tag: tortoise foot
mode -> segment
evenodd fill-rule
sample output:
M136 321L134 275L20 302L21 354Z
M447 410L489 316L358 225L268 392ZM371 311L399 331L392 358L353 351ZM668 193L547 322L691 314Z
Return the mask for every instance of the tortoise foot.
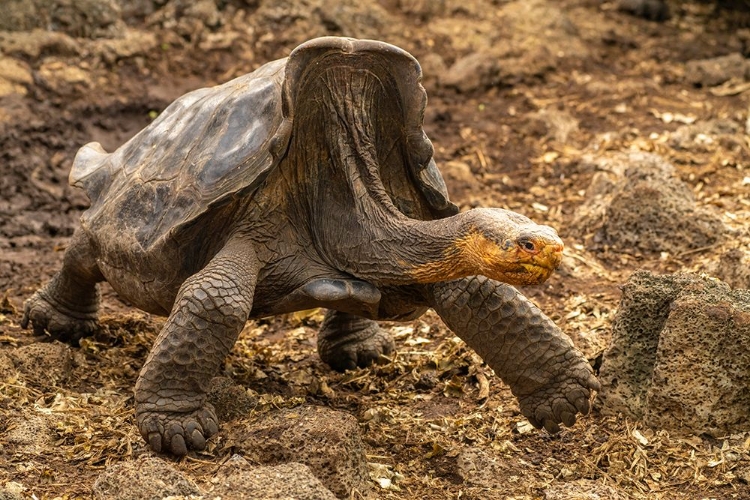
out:
M31 324L36 335L42 335L46 333L54 339L69 343L74 343L84 337L93 335L99 328L96 312L83 312L70 309L55 301L45 293L45 288L38 291L24 303L24 314L20 326L25 329Z
M364 367L384 361L384 357L389 355L395 350L395 344L389 333L379 327L375 321L368 320L361 318L338 325L331 321L324 323L318 338L318 351L321 359L333 369L339 371Z
M189 450L204 450L206 446L206 440L218 432L218 421L213 405L204 402L203 406L194 411L184 412L136 411L136 415L139 431L152 450L158 453L170 453L177 456L185 456Z
M591 392L600 390L600 384L585 361L581 360L577 366L563 372L554 380L531 394L519 395L518 398L522 414L537 428L545 428L548 432L553 434L560 431L560 423L570 427L575 424L577 412L585 415L589 413Z

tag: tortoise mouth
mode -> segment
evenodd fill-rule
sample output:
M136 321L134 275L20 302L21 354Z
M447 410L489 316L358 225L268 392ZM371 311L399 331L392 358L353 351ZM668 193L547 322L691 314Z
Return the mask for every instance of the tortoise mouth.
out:
M517 269L501 272L500 275L493 278L511 285L531 285L543 283L551 276L555 268L528 263L520 265Z
M547 280L562 262L563 252L563 243L555 242L537 246L534 252L529 252L522 247L505 258L500 258L496 264L497 275L491 277L512 285L530 285L542 283Z

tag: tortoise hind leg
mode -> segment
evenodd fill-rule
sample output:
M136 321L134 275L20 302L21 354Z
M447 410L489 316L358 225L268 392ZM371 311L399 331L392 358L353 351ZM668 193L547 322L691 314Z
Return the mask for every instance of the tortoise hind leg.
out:
M389 333L379 327L377 322L354 315L329 309L318 335L318 351L322 360L338 372L359 367L364 367L376 362L383 356L393 352L395 345Z
M47 332L52 338L71 343L96 332L99 326L97 316L99 296L96 284L104 279L97 265L89 238L79 229L74 235L70 244L65 252L62 268L50 281L24 303L24 314L21 325L24 329L31 323L36 334L41 335Z

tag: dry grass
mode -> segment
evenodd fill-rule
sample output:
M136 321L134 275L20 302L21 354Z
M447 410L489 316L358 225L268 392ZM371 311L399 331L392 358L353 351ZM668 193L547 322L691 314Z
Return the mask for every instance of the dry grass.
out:
M322 404L354 413L361 423L375 488L380 489L379 498L411 498L416 494L439 498L495 498L504 491L519 498L539 498L549 486L583 479L618 488L633 499L692 498L692 492L715 492L715 498L729 498L732 491L746 492L750 457L750 436L746 434L717 439L681 438L622 419L594 415L582 418L579 424L554 437L530 428L519 412L513 396L476 355L441 325L433 314L411 324L390 326L399 346L397 355L386 364L340 374L331 372L317 360L311 338L321 318L316 313L269 323L249 324L227 362L226 372L262 394L255 414L306 404ZM0 469L0 483L14 481L33 491L39 498L63 498L70 491L85 495L99 471L109 465L147 452L134 424L132 399L133 373L129 366L140 364L158 326L141 315L106 319L104 335L85 344L70 381L57 387L30 386L21 374L6 379L0 386L2 434L0 445L6 463ZM233 449L218 436L206 452L183 460L178 466L199 482L208 480ZM20 416L41 416L51 432L51 441L33 438L25 445L15 438ZM490 487L463 465L466 453L475 451L500 465L490 465L497 488ZM96 381L88 392L80 386Z

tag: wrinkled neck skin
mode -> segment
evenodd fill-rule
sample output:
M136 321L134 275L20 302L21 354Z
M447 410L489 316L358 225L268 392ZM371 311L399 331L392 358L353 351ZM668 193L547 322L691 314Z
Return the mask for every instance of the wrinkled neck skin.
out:
M398 104L384 90L378 79L365 69L332 68L315 81L308 98L298 104L308 109L298 109L291 141L284 164L287 174L290 209L297 212L290 216L290 220L306 220L312 242L321 258L330 266L340 271L375 284L399 285L421 282L409 273L413 268L439 262L444 268L440 281L470 274L472 270L462 268L463 259L449 257L456 253L455 242L467 228L463 216L427 221L408 218L395 207L381 180L380 163L383 159L406 158L396 149L405 147L399 134L401 123L380 121L378 111ZM390 110L381 113L386 119L397 114ZM402 179L408 179L408 173L402 164Z

